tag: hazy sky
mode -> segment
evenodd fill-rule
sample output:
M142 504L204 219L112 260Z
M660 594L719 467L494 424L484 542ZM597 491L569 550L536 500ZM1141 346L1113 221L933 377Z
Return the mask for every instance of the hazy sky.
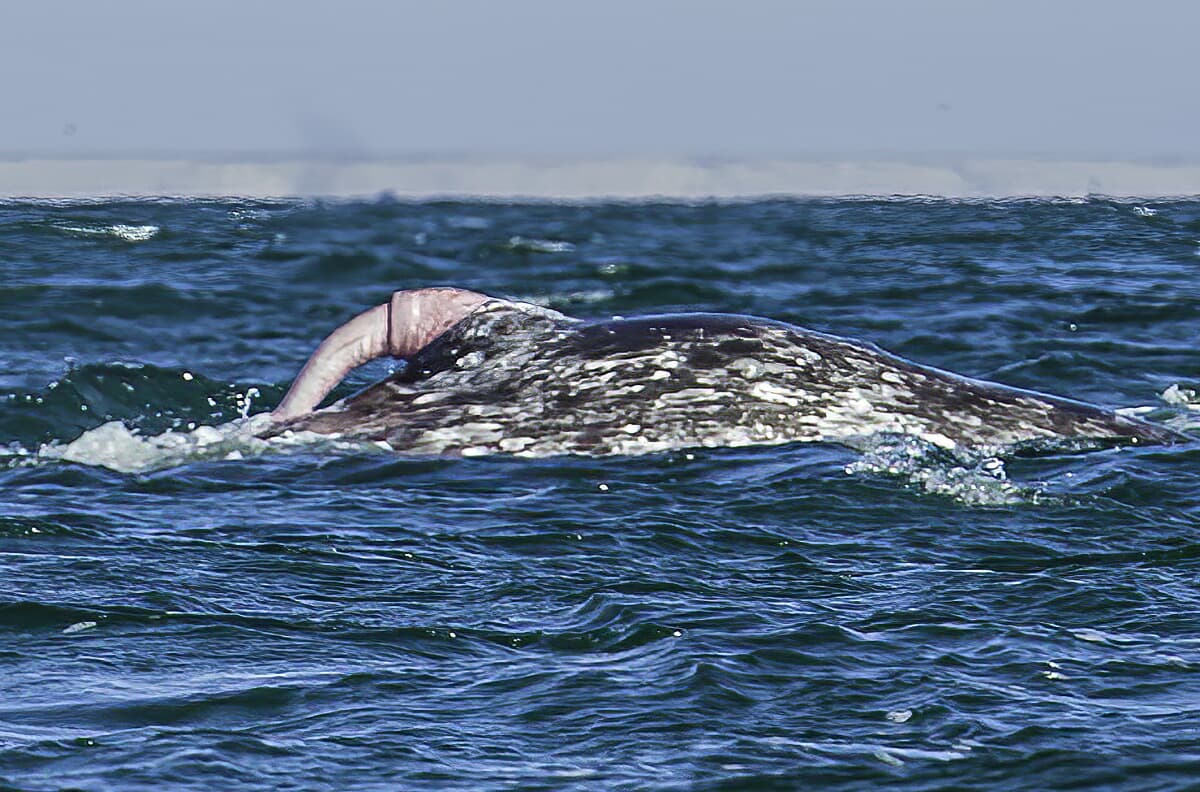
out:
M252 0L56 2L4 2L0 18L0 155L397 155L673 155L733 157L945 153L1115 157L1200 156L1200 4L1191 0L907 0L685 2L680 0L405 2L394 0L256 2Z

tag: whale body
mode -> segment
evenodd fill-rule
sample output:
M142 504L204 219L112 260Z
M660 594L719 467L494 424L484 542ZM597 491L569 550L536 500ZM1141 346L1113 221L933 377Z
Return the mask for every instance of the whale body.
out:
M868 343L820 333L770 319L726 314L681 314L583 322L544 308L451 289L398 292L390 303L358 317L356 329L332 336L312 358L278 410L268 435L301 430L385 442L398 452L440 455L517 454L522 456L640 454L692 447L741 446L824 440L853 446L882 434L914 436L939 447L995 453L1043 444L1080 449L1117 444L1162 444L1187 439L1172 430L1079 402L974 379L910 362ZM311 410L348 369L380 354L404 357L407 365L393 375L328 408Z

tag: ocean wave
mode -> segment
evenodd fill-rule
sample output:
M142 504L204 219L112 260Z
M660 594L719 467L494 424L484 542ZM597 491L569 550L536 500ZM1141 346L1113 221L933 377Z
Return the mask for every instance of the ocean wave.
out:
M70 234L82 236L104 236L116 238L131 242L138 242L147 241L155 237L161 229L157 226L149 225L115 224L101 226L69 225L56 225L55 228Z
M138 433L155 434L167 429L193 429L202 424L220 424L248 414L256 400L275 400L282 395L282 387L268 384L242 386L210 379L187 369L168 369L147 364L114 362L73 367L41 389L0 393L0 431L18 445L30 448L49 441L61 442L106 422L122 421Z

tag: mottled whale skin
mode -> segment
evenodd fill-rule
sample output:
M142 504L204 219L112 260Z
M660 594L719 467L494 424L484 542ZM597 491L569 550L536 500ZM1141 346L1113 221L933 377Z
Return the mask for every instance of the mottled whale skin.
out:
M723 314L684 314L582 322L536 306L487 298L465 310L463 316L408 356L404 369L327 409L280 417L267 434L306 431L380 441L403 453L464 456L505 453L527 456L641 454L691 447L722 447L822 441L858 446L864 439L888 434L914 436L942 448L997 453L1043 444L1059 449L1082 449L1120 444L1163 444L1188 439L1171 430L1082 403L969 378L912 363L868 343L827 335L769 319Z

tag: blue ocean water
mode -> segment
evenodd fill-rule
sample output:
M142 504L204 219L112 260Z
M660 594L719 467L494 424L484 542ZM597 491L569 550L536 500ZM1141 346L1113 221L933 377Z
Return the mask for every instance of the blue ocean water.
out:
M982 472L934 458L870 459L833 444L696 450L629 458L407 458L361 448L301 447L280 453L201 449L204 430L274 406L311 350L334 326L400 288L449 284L534 301L583 318L690 310L757 314L868 341L925 364L1190 425L1200 362L1200 201L830 199L708 203L394 202L141 201L0 203L0 789L867 789L1189 789L1200 772L1200 501L1196 444L999 460ZM128 437L110 456L64 462L61 450L104 424L148 437L184 438L178 454L152 455ZM358 372L341 394L387 374L382 362Z

